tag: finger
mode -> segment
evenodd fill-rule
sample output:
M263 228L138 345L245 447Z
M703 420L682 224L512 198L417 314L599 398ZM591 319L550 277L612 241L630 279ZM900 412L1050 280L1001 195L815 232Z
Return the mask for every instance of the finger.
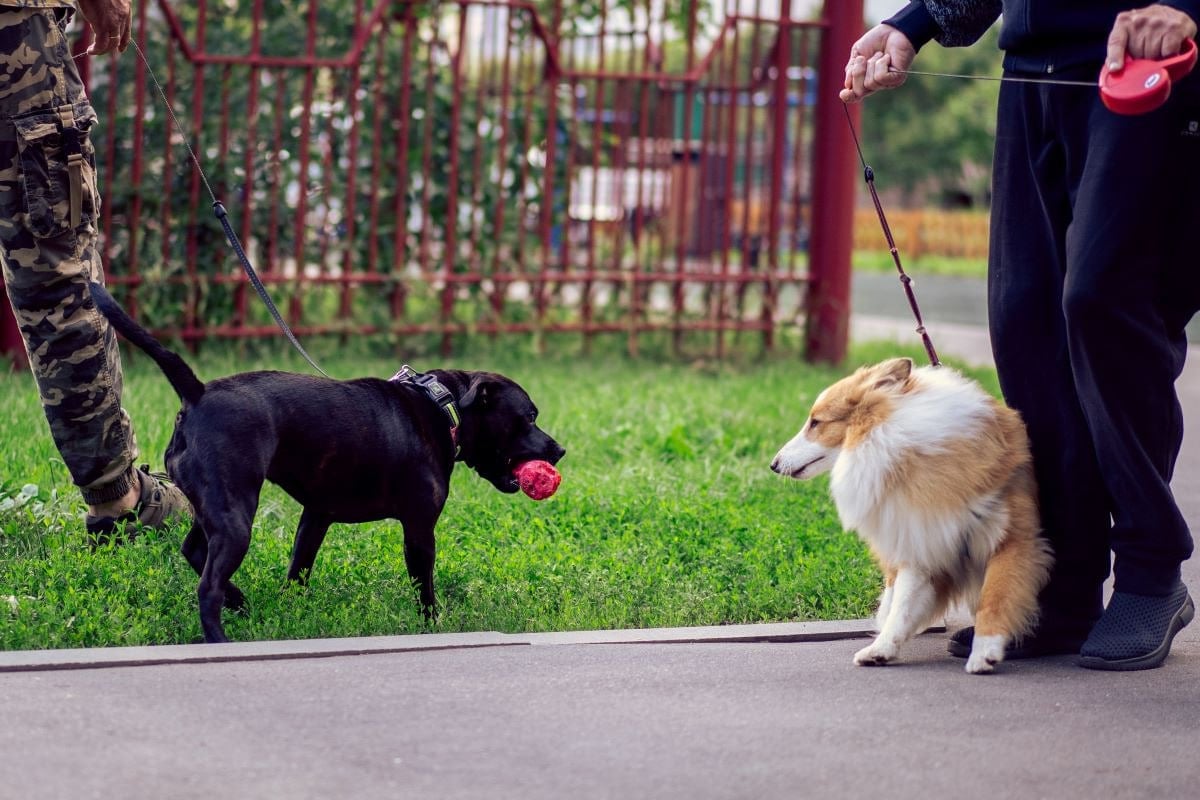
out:
M864 58L861 54L862 46L862 39L852 45L845 69L845 78L844 85L846 89L853 89L853 73L856 66Z
M860 92L856 88L856 75L861 69L860 65L862 61L861 56L856 56L851 59L846 68L846 74L844 84L844 91L849 92L857 100Z
M865 87L866 67L866 59L860 56L855 60L851 75L852 82L851 89L854 93L857 99L861 99L866 96L867 92Z
M1184 45L1184 37L1177 29L1170 29L1165 34L1162 41L1162 58L1168 58L1174 56L1182 52Z
M1119 71L1123 69L1126 51L1128 46L1129 31L1127 25L1123 20L1124 14L1119 17L1108 39L1107 46L1106 62L1110 71Z
M842 89L839 93L839 98L843 103L850 104L858 103L858 99L850 89Z
M122 26L122 32L120 37L119 52L124 52L128 47L131 41L132 23L131 17L126 17Z
M1132 58L1158 58L1159 44L1152 40L1147 29L1142 25L1130 31L1127 44L1127 55Z
M878 60L876 67L875 83L882 89L891 89L896 87L903 76L896 74L893 70L893 66L891 54L887 54Z
M1183 36L1179 29L1173 26L1163 26L1157 30L1148 33L1148 40L1147 50L1151 55L1147 57L1158 59L1164 59L1172 57L1180 53L1183 46Z
M95 55L102 55L110 52L118 39L119 28L115 28L109 24L109 20L105 19L92 22L94 40L88 52Z
M873 92L878 90L878 86L876 81L877 65L881 55L877 53L870 56L867 60L864 73L864 88L869 92Z
M867 65L867 69L864 81L865 87L872 92L887 88L885 81L887 77L887 68L891 60L882 54L877 54L869 59Z

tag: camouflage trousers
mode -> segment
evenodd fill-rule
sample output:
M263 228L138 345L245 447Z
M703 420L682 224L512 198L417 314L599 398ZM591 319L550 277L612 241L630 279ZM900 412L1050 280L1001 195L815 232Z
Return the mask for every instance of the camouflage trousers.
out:
M73 480L90 504L121 498L133 485L132 465L138 454L130 419L120 405L123 378L115 334L94 306L88 288L89 280L104 281L97 245L97 223L100 206L93 147L88 133L97 119L82 86L65 34L69 10L0 7L0 252L5 286L25 342L52 436Z

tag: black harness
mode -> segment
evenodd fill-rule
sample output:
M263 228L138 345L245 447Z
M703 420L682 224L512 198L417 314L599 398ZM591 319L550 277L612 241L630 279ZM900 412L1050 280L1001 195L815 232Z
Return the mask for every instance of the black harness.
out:
M432 374L418 372L406 364L390 378L388 382L401 382L414 384L419 388L442 409L449 421L451 438L455 448L455 458L457 461L461 449L457 440L457 431L460 424L460 419L454 397L450 390Z

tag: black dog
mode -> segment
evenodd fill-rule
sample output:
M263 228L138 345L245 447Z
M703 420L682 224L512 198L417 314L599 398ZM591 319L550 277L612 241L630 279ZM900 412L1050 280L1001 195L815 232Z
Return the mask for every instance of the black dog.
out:
M463 461L505 494L519 490L512 468L523 462L538 459L556 463L566 451L536 425L537 409L525 391L513 381L495 373L434 370L422 376L406 368L389 380L367 378L345 381L274 371L240 373L203 384L181 357L163 347L120 308L102 286L91 283L93 301L115 329L155 360L183 402L165 458L168 473L192 503L195 521L181 549L200 577L198 592L201 623L207 642L228 642L221 623L221 608L242 608L245 596L229 581L247 553L263 480L275 482L303 506L287 578L305 581L329 526L335 522L358 523L393 517L402 523L407 567L427 616L434 614L434 528L448 496L449 480L455 461Z

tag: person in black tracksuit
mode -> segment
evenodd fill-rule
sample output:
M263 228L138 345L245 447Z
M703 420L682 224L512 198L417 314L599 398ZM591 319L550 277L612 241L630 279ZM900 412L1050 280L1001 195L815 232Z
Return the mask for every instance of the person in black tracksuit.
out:
M1162 664L1176 632L1192 619L1193 603L1180 579L1180 565L1192 554L1192 538L1169 487L1183 432L1182 412L1174 385L1186 358L1185 326L1200 306L1200 250L1193 248L1200 225L1200 69L1174 84L1169 100L1157 110L1135 116L1118 115L1104 108L1097 90L1074 86L1005 82L1000 91L995 152L988 288L992 345L1003 394L1028 425L1039 485L1043 527L1057 558L1050 582L1041 596L1041 620L1035 633L1010 647L1008 658L1078 652L1081 666L1103 669L1144 669ZM874 91L898 86L916 53L931 38L948 47L973 43L1003 12L1000 40L1006 75L1095 82L1105 61L1122 65L1125 57L1161 58L1178 53L1197 34L1200 0L1169 0L1140 9L1129 0L915 0L852 46L842 99L854 103ZM950 652L966 656L974 633L970 627L951 636ZM1102 589L1111 565L1115 592L1105 610Z

